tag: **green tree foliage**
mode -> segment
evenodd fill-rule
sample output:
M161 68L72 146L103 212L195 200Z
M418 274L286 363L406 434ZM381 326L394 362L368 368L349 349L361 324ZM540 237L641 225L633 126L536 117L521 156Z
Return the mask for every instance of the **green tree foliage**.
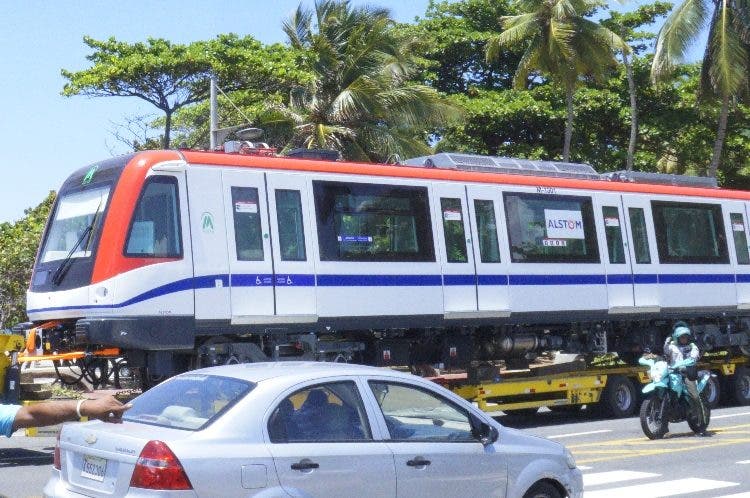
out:
M13 223L0 223L0 328L7 328L27 320L25 299L31 276L31 272L40 240L46 221L55 198L55 193L51 192L38 206L25 210L25 217Z
M704 97L718 96L721 102L721 111L719 116L714 148L708 172L709 176L716 176L726 133L731 100L748 96L748 73L750 69L750 41L747 30L746 13L750 5L747 0L732 2L725 0L711 2L707 0L684 0L670 15L660 30L652 67L652 77L655 82L671 78L677 64L683 61L689 47L701 34L707 24L709 30L703 59L699 90Z
M620 36L631 47L631 52L635 54L642 53L646 48L644 41L654 37L651 33L637 31L641 26L651 24L658 18L666 15L671 8L671 4L664 2L654 2L656 3L639 6L636 10L626 13L610 12L610 17L601 21L601 24ZM631 126L626 165L626 170L630 172L633 168L638 129L638 111L635 81L632 65L629 54L625 51L621 51L622 60L626 70L630 100L630 116Z
M253 88L258 91L279 90L299 79L299 59L297 54L280 45L266 47L250 36L242 37L228 33L209 41L198 41L186 45L173 43L163 39L149 38L147 42L127 43L111 38L101 41L85 36L84 43L94 51L87 58L93 65L87 69L75 72L63 69L62 74L67 81L61 93L66 96L81 95L98 97L109 96L141 98L164 113L162 146L169 149L173 114L179 109L206 100L209 92L209 78L213 73L223 82L227 82L235 88Z
M294 133L287 147L325 148L338 150L348 159L364 161L385 161L394 156L412 156L428 152L424 131L428 127L441 125L458 116L458 110L450 105L434 88L408 81L416 70L409 41L399 37L387 10L371 7L352 7L348 1L334 0L318 0L312 11L301 6L283 25L292 48L310 53L312 61L309 68L314 78L309 84L295 89L288 105L275 106L264 124L286 124Z
M564 161L569 161L573 122L573 94L583 75L600 80L607 70L616 64L614 50L629 52L628 46L615 34L604 26L584 17L600 5L599 0L518 0L518 9L522 14L501 18L504 31L489 40L486 51L488 61L498 60L503 48L522 48L524 51L514 77L514 88L525 88L532 73L537 72L555 81L565 89L566 103L566 120L562 155Z
M485 52L487 41L497 34L498 20L503 17L517 13L507 0L465 0L460 2L448 1L433 1L429 5L424 17L413 24L406 24L399 26L404 36L416 40L416 59L423 70L414 78L426 82L440 91L448 93L464 93L473 88L486 89L505 89L512 87L512 78L519 61L521 52L505 51L499 59L491 63L486 61Z

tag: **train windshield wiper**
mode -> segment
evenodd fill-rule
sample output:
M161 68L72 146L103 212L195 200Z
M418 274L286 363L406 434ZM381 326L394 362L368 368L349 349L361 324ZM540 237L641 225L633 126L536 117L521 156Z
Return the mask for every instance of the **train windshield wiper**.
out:
M87 250L93 238L94 229L97 222L101 207L101 200L91 222L83 231L63 261L55 271L51 279L53 284L59 286L72 264L73 255L85 239L86 241L86 245L84 250Z

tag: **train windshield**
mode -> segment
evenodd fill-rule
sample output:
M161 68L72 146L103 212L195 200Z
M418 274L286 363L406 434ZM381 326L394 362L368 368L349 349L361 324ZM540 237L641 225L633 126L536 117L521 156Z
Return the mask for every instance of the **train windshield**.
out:
M76 192L64 195L59 199L43 250L41 251L39 261L43 263L71 258L84 258L90 256L93 243L95 239L95 233L101 224L102 214L106 206L110 191L110 186Z

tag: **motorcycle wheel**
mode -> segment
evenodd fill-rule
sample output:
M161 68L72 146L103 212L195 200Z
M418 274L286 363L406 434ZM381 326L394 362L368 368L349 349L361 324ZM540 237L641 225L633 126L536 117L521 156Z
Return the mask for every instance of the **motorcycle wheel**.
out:
M706 413L706 424L700 424L693 416L689 416L687 419L689 427L694 433L699 434L705 431L710 423L710 419L711 409L709 405L704 401L704 406Z
M640 420L642 429L645 435L650 439L662 439L668 430L668 421L661 417L657 417L661 408L661 400L656 396L648 396L642 403L640 411Z

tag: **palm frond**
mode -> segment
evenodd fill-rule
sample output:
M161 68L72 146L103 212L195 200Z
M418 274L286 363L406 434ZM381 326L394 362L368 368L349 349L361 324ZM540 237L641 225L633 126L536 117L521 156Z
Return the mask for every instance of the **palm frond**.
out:
M651 71L651 77L653 81L660 81L672 73L676 65L682 61L689 46L706 24L709 14L707 6L708 0L686 0L677 7L667 19L659 32Z
M712 22L708 42L709 61L703 61L707 66L711 86L721 95L735 95L746 84L748 76L748 51L734 28L732 21L732 12L729 8L727 0L722 0L715 12Z
M520 60L516 71L514 75L513 84L516 89L522 89L526 88L530 72L536 67L540 66L539 61L539 50L540 36L537 35L530 41Z
M511 49L518 46L539 31L539 25L533 14L522 14L524 15L514 16L505 23L506 29L499 34L489 39L486 50L486 61L491 62L500 59L502 48Z
M298 49L303 49L309 45L310 41L311 31L312 13L309 9L303 8L302 4L300 4L293 15L282 22L282 29L287 36L292 47Z

